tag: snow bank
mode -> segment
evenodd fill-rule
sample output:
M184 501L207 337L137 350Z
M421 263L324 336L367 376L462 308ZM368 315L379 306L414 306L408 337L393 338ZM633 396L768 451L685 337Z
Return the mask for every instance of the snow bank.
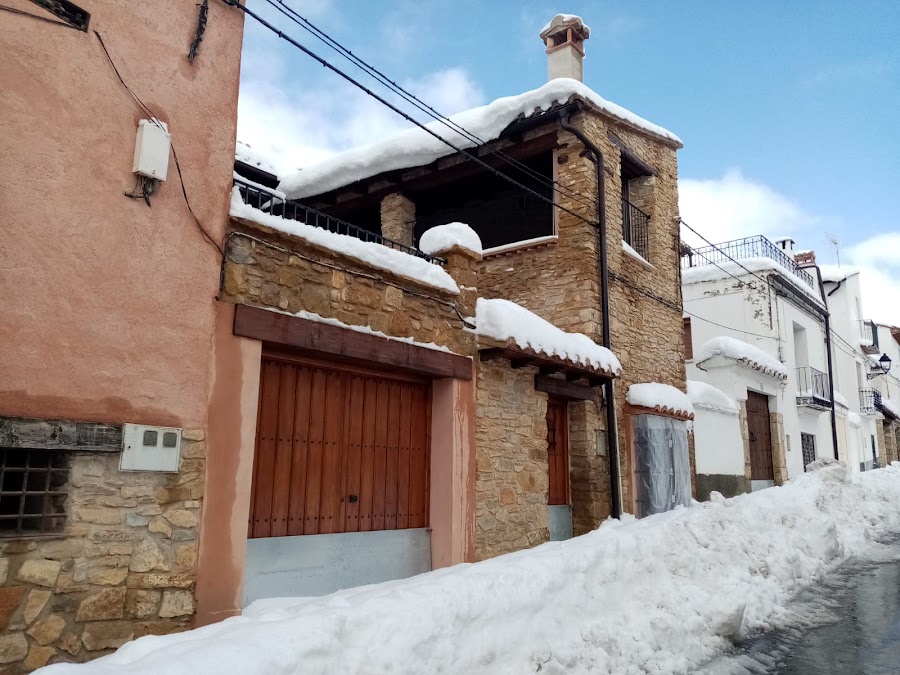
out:
M292 220L266 213L244 203L236 186L232 192L230 215L236 218L242 218L296 236L314 244L353 258L368 265L400 275L440 289L458 293L459 289L452 277L441 267L426 260L373 242L366 242L351 236L339 234Z
M565 542L555 542L471 565L460 565L405 580L348 590L321 598L266 600L249 607L246 615L184 633L138 639L108 656L86 664L59 664L42 671L48 675L166 675L329 673L348 675L375 673L416 674L428 673L681 674L690 672L731 645L734 638L790 622L790 598L852 555L876 550L875 539L900 530L900 464L851 476L841 464L828 464L785 485L725 500L713 493L713 500L640 520L607 521L598 530Z
M734 360L781 379L786 379L788 375L787 369L782 362L766 353L762 349L732 337L720 336L711 339L702 345L694 354L694 360L697 365L715 356L720 356Z
M693 406L727 414L735 415L739 414L739 408L737 402L717 388L705 382L693 380L687 380L687 395Z
M423 233L419 242L419 249L428 255L435 255L447 251L456 246L480 255L482 254L482 243L478 234L465 223L454 222L444 225L433 227Z
M584 334L566 332L519 305L508 300L479 298L476 303L476 334L503 342L512 341L521 349L528 349L618 375L621 371L621 364L615 355L608 349L597 344Z
M793 281L795 286L819 305L824 306L819 292L797 276L794 272L783 266L771 258L765 257L741 259L736 262L722 262L715 265L702 263L695 267L683 268L682 273L682 284L691 284L719 280L725 278L737 277L749 283L763 283L749 272L777 271L785 279ZM815 285L815 274L813 274L814 283Z
M691 416L695 413L690 399L685 393L670 385L659 383L642 383L630 385L626 398L629 404L653 409L658 408L662 411L666 411L680 415Z
M387 171L426 165L440 158L457 152L445 143L416 126L374 144L352 149L284 176L279 188L294 200L326 192ZM679 144L681 140L674 134L603 98L584 84L573 79L557 78L535 90L514 96L498 99L484 106L471 109L450 117L452 122L484 142L497 139L507 126L522 116L527 117L547 110L557 103L564 103L574 96L583 99L598 109L633 125ZM425 126L458 148L472 148L477 142L450 128L437 119Z

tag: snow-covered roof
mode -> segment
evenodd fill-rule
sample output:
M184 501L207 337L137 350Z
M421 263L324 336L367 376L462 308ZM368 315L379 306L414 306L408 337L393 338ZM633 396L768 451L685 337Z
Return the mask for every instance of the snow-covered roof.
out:
M851 276L859 274L859 269L851 266L843 266L837 265L823 264L819 266L822 276L823 283L837 283L846 279Z
M476 303L475 331L478 336L490 339L515 350L532 353L614 376L621 374L621 365L617 357L608 349L596 343L584 334L566 332L519 305L508 300L479 298Z
M736 401L717 388L705 382L694 380L687 380L687 394L695 408L700 408L722 413L735 415L739 414L739 408Z
M415 127L373 144L352 149L283 176L279 188L292 199L299 199L321 194L388 171L423 166L457 151L420 128ZM483 142L494 140L513 122L548 110L556 104L564 104L573 99L583 100L591 106L638 128L680 145L681 141L675 134L640 117L624 108L606 100L581 82L565 78L557 78L532 91L517 95L498 99L486 105L461 112L450 117L451 121ZM425 126L458 148L472 148L478 143L469 136L460 134L437 119Z
M426 260L374 242L366 242L352 236L340 234L292 220L266 213L243 202L239 190L236 186L232 192L230 216L254 222L303 239L310 243L348 256L373 267L385 270L430 286L455 293L460 291L453 278L440 266Z
M695 363L700 366L706 361L714 357L719 356L739 362L749 367L777 378L785 380L788 376L788 371L784 364L758 347L729 336L720 336L711 339L704 343L694 354Z
M882 396L881 403L882 408L895 418L900 418L900 406L891 399Z
M466 224L457 222L433 227L425 231L420 238L418 248L428 255L438 255L455 247L470 251L479 255L483 254L482 243L478 234Z
M633 405L675 415L693 418L694 412L693 404L687 394L672 386L667 384L651 382L635 384L629 386L626 398L627 402Z
M810 286L793 272L769 257L762 256L743 259L733 262L722 262L715 265L707 264L703 261L697 266L682 269L682 284L685 285L719 280L732 277L736 277L751 284L754 280L761 282L752 273L768 271L773 271L777 272L786 279L794 281L793 285L804 293L818 305L823 306L820 294L816 289Z
M235 159L243 163L257 168L277 177L278 173L274 166L272 159L258 149L253 147L239 140L236 142L235 155Z

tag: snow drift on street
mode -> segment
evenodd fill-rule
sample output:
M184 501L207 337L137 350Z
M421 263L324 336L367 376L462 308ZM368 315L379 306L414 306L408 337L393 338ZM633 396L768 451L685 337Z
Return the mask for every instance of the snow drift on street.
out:
M109 656L85 665L55 665L43 671L48 675L257 673L269 675L296 673L561 673L685 674L729 645L731 638L784 622L792 595L853 554L877 548L876 538L900 530L900 465L851 476L844 466L833 462L786 485L726 500L714 492L712 501L637 520L608 521L596 531L566 542L556 542L475 564L461 565L405 580L344 591L322 598L264 601L251 606L245 615L182 634L141 638Z

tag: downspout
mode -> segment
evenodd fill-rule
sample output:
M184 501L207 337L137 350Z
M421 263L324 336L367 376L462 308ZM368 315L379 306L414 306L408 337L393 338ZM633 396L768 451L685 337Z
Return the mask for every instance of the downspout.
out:
M830 315L820 267L816 263L814 267L816 271L819 284L820 292L825 309L824 317L826 342L827 360L830 394L831 408L830 412L834 459L837 461L839 459L835 404L834 399L834 386L831 333L830 322ZM829 295L838 289L841 285L839 284Z
M599 256L599 278L601 295L602 345L611 350L609 295L609 277L607 247L606 200L605 189L605 166L603 154L599 147L579 129L569 124L570 116L569 109L564 109L560 116L560 127L573 134L593 156L596 169L598 212L597 224ZM606 418L608 449L610 466L611 512L612 518L619 518L621 514L620 470L618 444L618 439L613 378L608 378L604 383L606 403Z

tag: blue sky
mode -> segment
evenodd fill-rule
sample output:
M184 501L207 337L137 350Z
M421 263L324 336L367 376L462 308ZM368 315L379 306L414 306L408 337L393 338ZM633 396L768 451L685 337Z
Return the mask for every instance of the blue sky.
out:
M825 235L839 239L842 260L872 270L866 305L890 305L884 316L900 324L900 81L900 4L897 0L742 2L659 0L550 3L460 0L385 0L376 3L357 0L286 0L292 6L344 44L446 114L539 86L546 81L546 58L537 34L557 11L580 14L594 31L586 45L585 82L601 95L679 134L686 145L679 153L682 214L715 241L756 233L794 235L800 248L815 248L821 261L832 262L836 256ZM278 154L288 166L299 166L344 148L380 138L404 126L403 121L346 87L335 74L250 24L245 37L239 137ZM295 25L288 32L329 59L340 59ZM282 26L291 25L258 0L248 4Z

